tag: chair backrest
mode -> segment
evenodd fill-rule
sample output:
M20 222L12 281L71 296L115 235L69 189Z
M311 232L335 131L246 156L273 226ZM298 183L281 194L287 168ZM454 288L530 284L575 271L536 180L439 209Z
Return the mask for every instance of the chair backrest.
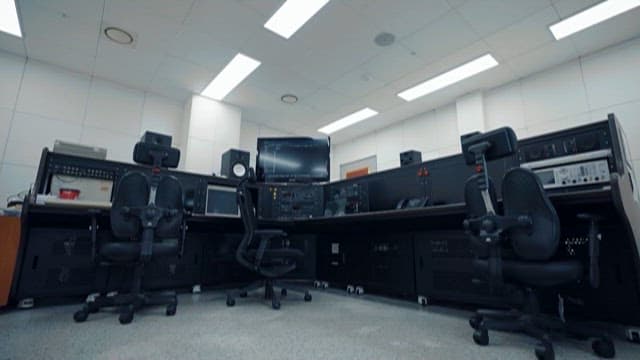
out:
M508 233L514 252L518 257L526 260L539 261L549 260L556 253L560 240L560 221L555 209L549 200L537 175L528 169L518 168L513 168L505 174L502 184L502 193L505 216L516 216L525 215L531 218L532 225L526 229L520 228L511 229Z
M122 239L127 238L131 238L140 233L141 229L140 219L125 214L123 210L126 207L142 207L148 204L150 192L150 185L146 176L140 172L129 172L120 178L116 185L115 192L110 213L112 231L115 236Z
M156 238L178 238L184 214L184 198L182 186L178 180L173 176L160 173L162 168L178 167L180 154L179 150L170 146L170 142L166 145L141 141L135 145L133 157L137 163L151 165L148 174L141 171L131 171L122 176L116 185L115 194L113 200L110 214L112 231L115 236L122 239L132 239L141 232L141 220L139 216L134 216L125 212L126 208L156 207L168 210L176 210L174 215L164 217L159 220L154 232Z
M249 184L251 177L242 179L237 189L237 200L245 233L245 237L248 237L248 242L251 241L254 232L257 228L258 223L253 198Z

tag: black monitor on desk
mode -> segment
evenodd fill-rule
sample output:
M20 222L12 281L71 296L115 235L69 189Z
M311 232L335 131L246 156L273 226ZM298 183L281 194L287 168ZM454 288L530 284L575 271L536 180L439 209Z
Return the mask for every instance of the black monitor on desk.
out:
M324 182L329 180L330 158L330 138L282 137L280 138L258 138L257 145L256 175L259 182L294 182L301 183Z

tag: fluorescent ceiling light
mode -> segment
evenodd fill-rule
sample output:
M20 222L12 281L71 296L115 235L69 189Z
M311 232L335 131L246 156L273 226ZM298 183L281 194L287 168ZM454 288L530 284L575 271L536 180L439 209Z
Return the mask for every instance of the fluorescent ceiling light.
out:
M485 55L444 73L397 94L400 97L407 101L411 101L415 99L426 95L482 72L498 65L498 63L492 55L488 54Z
M378 112L367 107L344 117L325 126L317 130L328 135L342 129L369 118L378 114Z
M261 64L261 62L240 53L238 53L200 94L217 100L221 100L239 84Z
M285 38L288 39L325 5L330 1L328 0L287 0L264 25L264 27Z
M640 6L640 0L609 0L600 3L555 24L549 27L555 38L559 40L618 15L634 8Z
M22 37L16 6L14 0L0 0L0 31L8 33L17 37Z

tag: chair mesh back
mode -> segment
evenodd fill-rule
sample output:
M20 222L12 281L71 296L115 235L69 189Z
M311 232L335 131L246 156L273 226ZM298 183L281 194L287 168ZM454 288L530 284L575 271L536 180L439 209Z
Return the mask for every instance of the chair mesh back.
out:
M484 201L481 195L477 180L482 174L477 174L470 177L465 184L465 200L467 212L469 218L475 218L483 216L487 213ZM470 245L472 250L475 255L481 258L485 258L489 256L489 248L483 242L477 242L472 240ZM489 193L493 207L493 208L497 210L497 199L495 186L493 180L489 177Z
M155 204L160 208L174 210L178 210L178 213L174 216L162 218L158 223L155 233L158 238L177 238L180 234L180 227L182 222L184 206L183 201L183 193L181 183L173 176L167 176L163 176L158 185L156 192Z
M237 193L237 198L238 204L241 214L241 218L244 226L245 234L253 234L253 232L257 227L257 220L252 196L251 191L247 185L248 181L247 180L243 180L238 188Z
M140 222L138 218L131 216L125 216L122 211L122 207L133 207L146 206L148 202L150 189L149 183L147 177L139 172L131 172L124 175L118 182L110 213L112 233L119 238L130 238L139 233L140 229Z
M559 242L560 221L554 207L549 200L537 175L530 170L519 168L514 168L505 175L502 185L504 212L504 216L512 216L527 215L531 217L533 225L528 229L517 228L510 231L509 236L516 255L524 260L548 260L556 253Z

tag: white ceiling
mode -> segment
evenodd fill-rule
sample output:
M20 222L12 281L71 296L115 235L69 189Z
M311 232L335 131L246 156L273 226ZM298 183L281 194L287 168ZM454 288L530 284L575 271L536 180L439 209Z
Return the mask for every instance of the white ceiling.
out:
M600 0L332 0L287 41L262 27L285 0L17 0L24 37L19 39L0 33L0 48L47 62L181 100L185 100L193 93L199 93L238 51L262 61L262 65L224 100L243 108L243 118L285 131L302 134L315 134L318 127L368 105L382 114L333 135L333 143L339 142L442 105L469 91L496 86L636 36L640 35L640 10L636 9L561 41L555 41L548 29L549 25L592 5ZM490 51L501 65L476 77L407 104L396 96L397 92ZM135 34L135 46L122 46L109 42L100 32L105 25L119 26ZM396 34L396 44L384 48L374 45L373 38L382 31ZM282 103L279 98L286 93L296 94L300 100L295 106Z

